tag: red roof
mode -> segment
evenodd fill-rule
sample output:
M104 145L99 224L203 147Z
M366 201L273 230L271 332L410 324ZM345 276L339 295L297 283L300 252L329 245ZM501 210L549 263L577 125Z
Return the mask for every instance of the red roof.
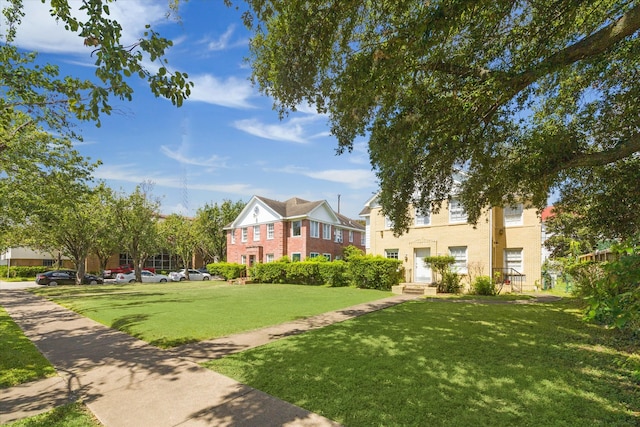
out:
M544 222L551 217L555 216L555 213L554 206L549 206L545 208L544 208L541 213L541 220Z

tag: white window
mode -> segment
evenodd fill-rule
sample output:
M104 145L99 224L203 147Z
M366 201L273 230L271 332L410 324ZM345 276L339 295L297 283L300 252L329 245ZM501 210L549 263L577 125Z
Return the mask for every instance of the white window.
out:
M385 229L392 229L393 227L393 223L390 218L385 216Z
M449 223L467 223L467 214L462 204L459 200L455 199L451 199L449 202Z
M241 241L243 242L247 242L248 238L248 229L246 228L242 228L242 232Z
M301 254L299 253L292 253L291 259L295 262L297 261L301 261Z
M430 212L424 212L417 208L415 210L415 224L416 226L420 226L429 225L430 223Z
M334 233L335 231L335 237L334 241L337 243L342 243L343 241L343 233L342 229L335 228Z
M399 259L399 250L397 249L386 249L385 252L385 257L391 259Z
M267 229L267 239L270 240L274 239L274 224L272 223L266 225Z
M300 220L296 221L293 221L291 230L292 230L292 234L291 235L295 237L296 236L301 236L301 229L302 221Z
M504 250L505 260L505 267L510 270L511 269L518 273L523 273L523 248L509 248ZM512 273L512 271L508 271L508 274Z
M266 254L266 263L269 263L274 261L274 254Z
M253 240L256 241L260 241L260 227L261 226L257 225L253 227Z
M350 230L349 233L349 242L351 242L351 244L354 240L354 232Z
M323 239L330 240L331 240L331 225L329 224L323 224L323 232L322 230L323 235Z
M361 239L361 245L364 246L366 245L366 233L362 233L362 232L360 233Z
M467 246L461 246L457 247L449 247L449 255L455 258L455 262L452 268L454 272L465 274L467 273Z
M246 255L241 255L241 261L240 263L244 265L246 264Z
M315 252L311 252L310 254L310 258L313 259L318 257L319 255L319 253Z
M235 228L230 231L231 235L231 244L235 244L236 242Z
M327 261L331 261L332 255L329 253L323 253L324 258L325 257Z
M505 226L514 226L523 224L523 204L519 204L514 206L508 206L504 208L504 222Z
M310 221L310 237L313 238L318 238L320 237L319 224L317 221Z

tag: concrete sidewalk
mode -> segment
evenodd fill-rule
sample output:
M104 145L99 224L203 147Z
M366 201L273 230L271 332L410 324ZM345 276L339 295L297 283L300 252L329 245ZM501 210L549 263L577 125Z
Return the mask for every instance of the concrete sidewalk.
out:
M258 346L280 338L348 319L406 301L416 297L400 295L297 321L220 339L195 344L168 351L162 350L76 314L56 304L21 290L4 290L0 295L0 303L57 370L59 376L0 391L0 424L42 412L66 402L82 399L101 422L107 427L155 426L338 426L334 422L201 367L196 363Z

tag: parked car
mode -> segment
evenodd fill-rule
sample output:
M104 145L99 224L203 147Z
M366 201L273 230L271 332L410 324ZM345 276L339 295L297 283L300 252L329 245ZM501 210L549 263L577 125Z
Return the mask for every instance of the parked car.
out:
M120 265L122 266L115 267L111 269L104 270L102 274L104 279L113 279L120 273L125 273L125 274L133 272L134 270L133 266L129 265ZM145 270L155 272L155 269L150 267Z
M164 283L168 281L169 277L165 275L155 273L148 270L141 270L141 278L143 283ZM136 280L134 271L127 273L119 273L116 275L115 282L120 284L123 283L134 283Z
M76 271L70 270L56 270L38 274L35 281L39 285L47 286L68 285L76 284ZM92 274L85 274L82 283L92 285L103 284L103 278Z
M191 281L204 281L212 279L210 273L204 273L194 269L188 269L189 279ZM186 280L186 271L187 270L183 269L177 272L173 272L169 273L170 280L175 281L182 281Z

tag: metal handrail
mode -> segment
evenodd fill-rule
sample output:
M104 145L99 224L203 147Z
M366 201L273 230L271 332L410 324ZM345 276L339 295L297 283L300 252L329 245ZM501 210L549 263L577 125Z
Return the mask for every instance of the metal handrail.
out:
M512 268L493 268L493 276L494 282L502 287L506 284L511 284L513 292L522 292L523 286L524 280L525 282L526 275Z

